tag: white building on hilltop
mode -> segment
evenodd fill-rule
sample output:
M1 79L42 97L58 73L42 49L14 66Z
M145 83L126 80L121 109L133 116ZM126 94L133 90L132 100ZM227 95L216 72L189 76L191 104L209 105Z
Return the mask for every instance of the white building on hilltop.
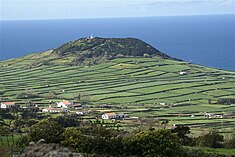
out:
M94 37L91 33L90 37L86 38L89 39L93 39Z

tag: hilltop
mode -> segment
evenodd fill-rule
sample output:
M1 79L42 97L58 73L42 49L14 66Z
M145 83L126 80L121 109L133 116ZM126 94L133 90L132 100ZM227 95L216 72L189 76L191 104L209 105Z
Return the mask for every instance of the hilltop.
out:
M55 49L54 49L52 53L56 54L61 57L66 57L75 55L77 59L73 61L77 63L78 63L90 58L99 60L100 58L105 59L109 59L125 57L141 57L145 56L158 57L168 59L172 58L161 52L150 45L138 39L134 38L101 38L97 37L93 38L94 37L90 38L82 38L75 41L69 42Z
M83 65L81 66L89 65L93 65L105 62L105 61L110 60L117 58L140 57L146 57L166 59L174 59L169 56L161 52L155 48L148 44L138 39L134 38L104 38L96 37L94 38L83 38L63 44L57 48L44 52L34 54L23 57L23 59L28 60L27 66L31 68L32 67L37 67L43 65ZM11 60L5 64L14 64L14 59L12 63ZM31 60L32 56L34 60Z

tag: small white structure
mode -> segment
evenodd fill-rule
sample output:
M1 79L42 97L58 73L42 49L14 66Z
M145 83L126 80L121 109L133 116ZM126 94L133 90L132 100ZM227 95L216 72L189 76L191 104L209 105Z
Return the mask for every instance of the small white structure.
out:
M93 39L94 38L92 34L88 37L86 38L88 39Z
M80 104L73 104L68 107L70 107L74 109L82 109L84 107Z
M112 112L108 113L104 113L102 116L102 119L115 119L117 117L116 113Z
M2 102L1 104L1 108L10 108L15 106L15 102Z
M54 108L50 107L42 109L42 112L54 112Z
M128 115L123 113L120 113L116 115L116 118L119 119L123 119L128 117Z
M73 105L73 103L68 101L65 101L64 99L64 101L57 103L57 107L62 108L67 108Z
M222 113L221 115L217 115L212 113L207 113L205 112L204 116L210 119L213 118L223 118L223 117Z
M174 130L177 126L177 124L173 124L172 127Z
M80 115L85 115L89 114L89 110L80 110L75 112L77 113L75 114Z
M68 112L70 111L65 109L61 109L49 107L47 108L42 109L42 112L46 112L55 113Z
M185 71L180 71L180 75L187 75L187 72Z

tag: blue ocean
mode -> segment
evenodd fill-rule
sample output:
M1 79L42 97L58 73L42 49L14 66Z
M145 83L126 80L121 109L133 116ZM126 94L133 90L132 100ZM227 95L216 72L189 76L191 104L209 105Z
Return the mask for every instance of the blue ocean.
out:
M173 57L194 63L222 69L231 70L235 71L235 15L205 15L203 16L184 16L158 17L124 18L91 19L50 20L36 20L0 21L0 60L4 60L18 57L33 53L55 48L66 42L78 39L82 37L86 37L91 35L99 37L133 37L138 38L150 44L161 51Z

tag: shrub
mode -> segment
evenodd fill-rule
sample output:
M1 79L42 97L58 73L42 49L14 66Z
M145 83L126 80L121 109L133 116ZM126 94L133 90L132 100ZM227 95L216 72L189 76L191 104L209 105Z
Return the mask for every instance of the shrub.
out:
M61 135L63 131L63 129L58 123L51 119L44 119L46 120L42 120L36 124L31 127L30 126L29 138L30 136L30 141L35 141L35 142L41 139L45 139L46 142L51 143L57 143L61 141Z
M223 144L222 143L224 138L222 134L221 136L216 130L211 130L210 132L202 136L199 136L196 142L197 145L203 147L218 148L222 148L223 146Z
M131 153L128 155L133 155L149 157L164 156L179 156L180 154L180 146L178 137L176 135L172 134L170 130L162 129L155 131L150 131L140 132L132 136L127 138L125 142L126 149L126 153L127 152Z
M226 139L225 143L225 147L228 148L235 148L235 132L233 132L228 139Z

